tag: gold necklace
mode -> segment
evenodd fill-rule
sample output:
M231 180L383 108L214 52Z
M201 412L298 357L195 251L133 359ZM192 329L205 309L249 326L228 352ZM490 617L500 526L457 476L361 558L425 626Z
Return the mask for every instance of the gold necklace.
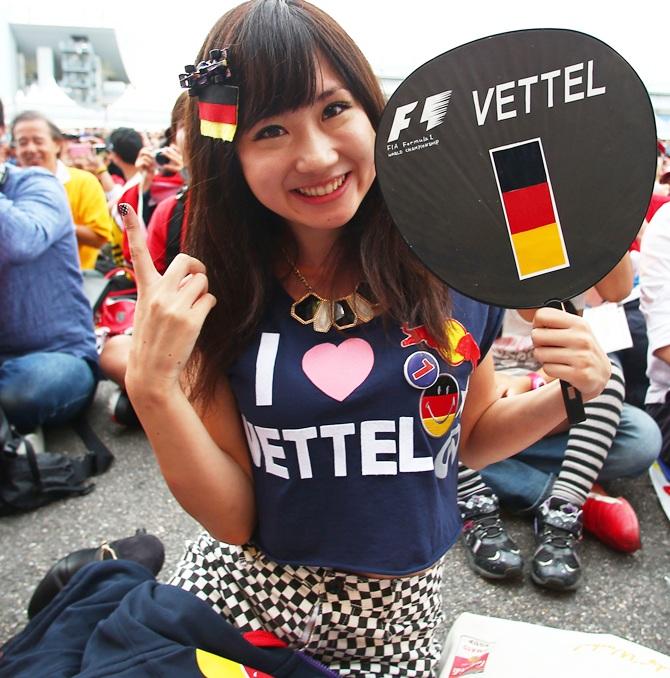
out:
M332 300L326 299L317 294L293 261L285 254L286 258L294 273L307 290L306 294L292 304L290 313L293 318L304 325L312 324L314 330L321 333L326 333L334 326L342 330L348 329L372 319L376 314L377 303L368 300L373 297L371 291L366 283L359 283L354 292L344 297ZM367 298L360 292L365 291Z

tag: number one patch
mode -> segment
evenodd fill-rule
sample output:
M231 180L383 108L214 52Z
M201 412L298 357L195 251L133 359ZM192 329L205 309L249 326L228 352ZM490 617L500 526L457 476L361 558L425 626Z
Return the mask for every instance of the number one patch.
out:
M490 154L500 195L519 278L524 279L568 267L569 263L549 175L547 169L541 140L537 138L526 141L491 149Z

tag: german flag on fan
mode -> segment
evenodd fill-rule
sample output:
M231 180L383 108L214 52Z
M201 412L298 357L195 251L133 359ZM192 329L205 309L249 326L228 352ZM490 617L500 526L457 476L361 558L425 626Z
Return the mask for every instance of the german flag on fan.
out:
M200 131L202 135L223 140L229 142L233 140L237 125L238 102L239 96L239 88L231 85L211 85L201 89L198 93L198 103L200 122Z
M547 172L541 140L539 138L489 150L494 169L517 268L520 279L536 276L570 266L550 182Z

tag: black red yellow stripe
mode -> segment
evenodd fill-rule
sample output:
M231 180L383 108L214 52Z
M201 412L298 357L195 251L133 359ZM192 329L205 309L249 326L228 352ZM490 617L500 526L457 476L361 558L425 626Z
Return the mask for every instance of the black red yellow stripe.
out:
M551 186L546 167L540 138L491 150L491 156L499 188L506 221L520 279L567 267L569 263Z
M236 130L238 119L238 111L239 89L231 85L214 85L204 89L199 95L198 105L200 120L200 130L202 135L227 141L232 141Z

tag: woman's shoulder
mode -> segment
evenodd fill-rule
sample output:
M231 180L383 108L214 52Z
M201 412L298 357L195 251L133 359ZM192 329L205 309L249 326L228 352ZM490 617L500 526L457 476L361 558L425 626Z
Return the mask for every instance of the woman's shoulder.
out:
M450 290L451 310L451 317L457 321L462 317L469 320L486 323L490 322L499 323L504 313L504 309L471 298L454 290Z
M473 340L477 345L479 354L481 359L487 353L495 339L499 334L504 312L502 308L480 302L455 291L450 291L451 307L450 319L453 325L448 332L451 341L461 343L465 346Z

